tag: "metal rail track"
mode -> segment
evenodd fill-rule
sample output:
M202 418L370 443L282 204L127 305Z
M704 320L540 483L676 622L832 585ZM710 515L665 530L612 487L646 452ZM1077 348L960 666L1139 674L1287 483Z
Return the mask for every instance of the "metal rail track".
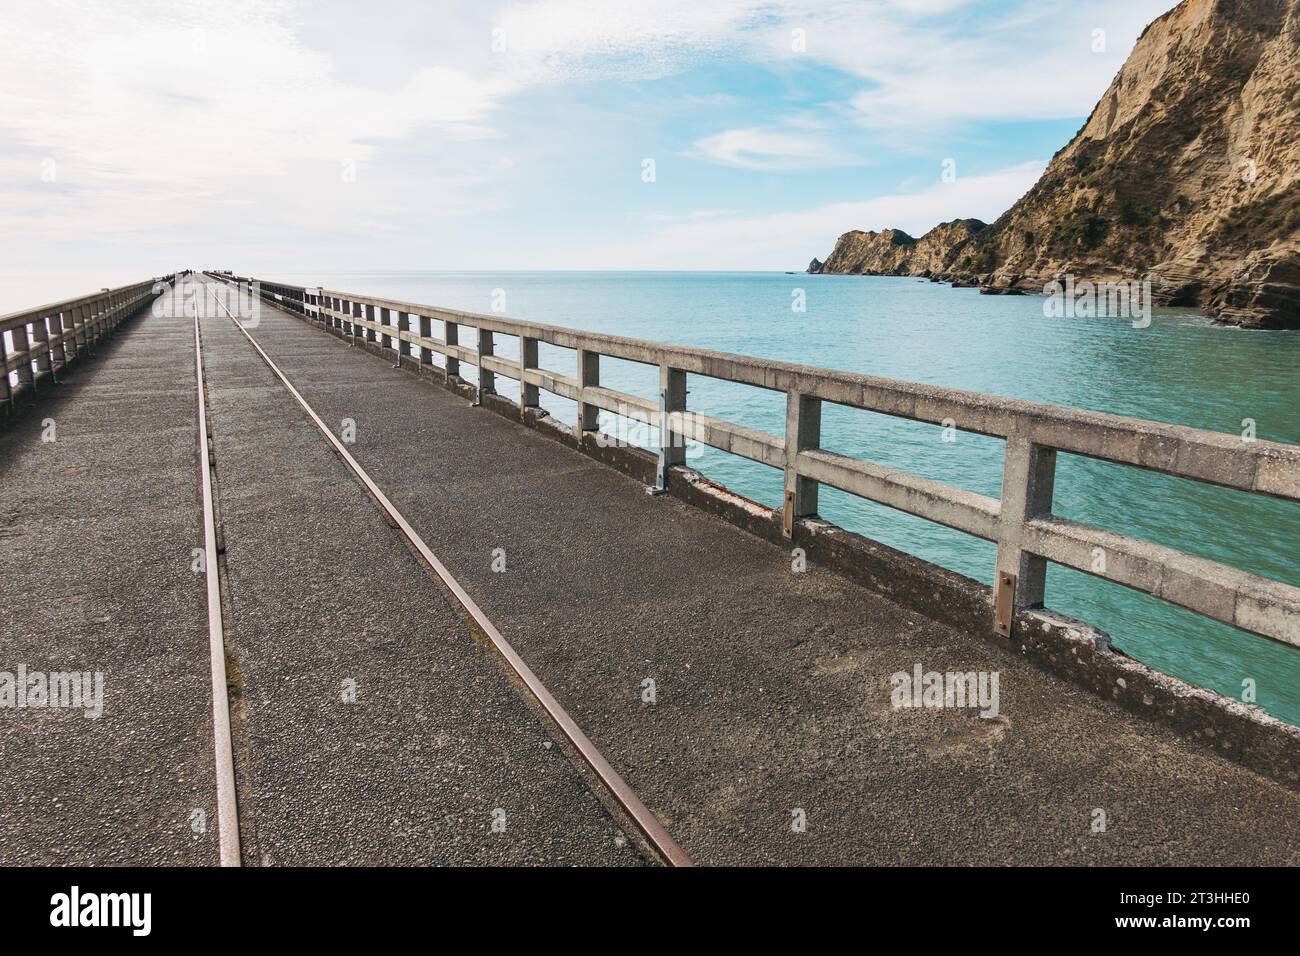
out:
M224 629L221 599L206 403L204 371L198 306L196 300L194 322L195 357L197 390L197 431L204 530L205 574L207 595L210 665L212 684L214 751L220 865L224 867L241 866L240 842L225 660Z
M438 577L557 726L616 803L627 814L650 845L668 866L691 867L693 862L545 686L468 593L298 391L289 379L222 301L218 304L296 401L309 418L433 572Z

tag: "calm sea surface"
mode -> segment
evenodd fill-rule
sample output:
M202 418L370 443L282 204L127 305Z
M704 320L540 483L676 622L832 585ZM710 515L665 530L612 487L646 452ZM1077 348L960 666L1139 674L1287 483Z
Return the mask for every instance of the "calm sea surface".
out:
M1040 297L998 297L907 278L790 275L777 273L429 273L282 275L286 281L489 313L496 295L512 317L823 366L1240 434L1245 419L1253 419L1258 438L1300 445L1300 332L1245 332L1216 327L1187 309L1158 310L1149 329L1134 329L1126 318L1045 319ZM1300 586L1300 506L1064 454L1058 460L1054 512ZM1256 685L1259 705L1300 725L1300 653L1075 571L1052 566L1047 583L1048 606L1104 628L1131 657L1238 699L1247 679ZM1003 442L969 433L943 443L940 428L827 404L823 412L823 447L998 497ZM994 545L824 487L819 510L826 519L984 582L992 583ZM780 435L784 432L784 395L691 375L688 408ZM771 506L780 506L783 477L776 470L708 448L692 448L688 463L739 492ZM655 398L658 370L602 358L602 385ZM541 345L542 367L574 375L574 353ZM542 406L572 425L575 404L543 393ZM807 312L792 311L792 292L805 289ZM515 383L498 379L499 392L517 398ZM511 339L497 348L503 356L518 357ZM632 433L632 439L649 446L653 434Z

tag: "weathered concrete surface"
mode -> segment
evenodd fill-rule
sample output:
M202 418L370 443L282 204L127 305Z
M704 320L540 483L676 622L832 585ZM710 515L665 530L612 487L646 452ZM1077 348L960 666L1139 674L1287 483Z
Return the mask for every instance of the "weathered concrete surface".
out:
M632 785L699 863L1300 863L1300 795L1214 756L1008 654L820 569L794 575L788 553L671 498L648 498L637 483L530 431L464 401L268 307L254 334L326 420L358 423L354 453ZM1000 716L984 720L971 711L895 710L890 705L890 674L924 670L1000 672ZM644 679L656 680L657 704L642 703ZM807 833L791 831L794 809L807 812ZM490 569L496 547L507 554L506 573ZM1106 813L1106 832L1093 833L1098 809Z
M146 312L98 347L97 357L61 374L65 381L0 429L0 671L98 671L104 674L104 712L99 719L87 719L80 710L0 709L0 863L215 864L215 826L196 834L190 816L197 809L215 824L210 691L204 581L191 571L191 549L202 542L196 491L196 439L192 320ZM55 442L42 442L44 420L53 419Z
M245 858L265 864L636 864L644 861L572 767L546 723L529 707L485 643L478 642L418 559L231 321L223 316L203 319L204 351L230 610L227 639L235 696L232 705ZM505 832L492 832L493 813L504 810ZM344 703L344 692L355 688L355 702Z

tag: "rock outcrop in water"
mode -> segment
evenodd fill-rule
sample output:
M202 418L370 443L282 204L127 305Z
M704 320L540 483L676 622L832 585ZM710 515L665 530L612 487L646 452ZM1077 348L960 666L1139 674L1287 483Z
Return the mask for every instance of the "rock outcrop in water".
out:
M896 230L845 233L820 271L875 274L927 275L995 292L1042 291L1045 284L1068 273L1080 280L1127 282L1150 279L1155 302L1196 307L1224 322L1255 328L1300 328L1300 4L1293 0L1186 0L1149 25L1082 129L1053 159L1038 182L996 222L964 238L947 222L916 241Z

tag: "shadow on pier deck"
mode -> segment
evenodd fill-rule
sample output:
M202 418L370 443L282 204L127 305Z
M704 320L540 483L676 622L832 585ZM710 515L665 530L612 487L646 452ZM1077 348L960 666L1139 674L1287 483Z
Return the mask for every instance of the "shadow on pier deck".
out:
M1235 863L1300 863L1295 735L1280 725L1117 659L1011 596L1018 638L1000 645L966 616L989 608L954 577L869 545L851 569L843 537L803 520L783 545L780 520L674 469L668 495L647 496L654 459L573 437L534 412L486 395L483 408L417 354L399 371L383 338L430 334L409 324L365 326L357 300L357 348L330 317L331 336L299 317L259 303L248 331L326 423L348 433L348 449L668 830L698 863ZM478 635L227 315L207 312L200 320L222 542L226 630L241 833L245 862L643 862L638 843ZM203 538L196 488L193 319L163 303L125 326L113 344L0 430L4 514L1 669L105 671L105 708L98 721L52 710L0 712L0 748L11 771L0 782L0 856L6 862L215 862L215 836L192 825L196 809L213 821L211 712L202 580L190 567ZM891 675L925 672L997 675L997 707L895 708ZM1167 719L1148 719L1083 685L1129 673ZM1213 751L1190 727L1235 736L1253 769ZM444 332L446 355L501 370L488 349L462 349ZM961 500L958 521L983 521L984 503ZM1014 553L1022 574L1034 575L1032 555ZM807 570L793 567L791 546L803 546ZM42 422L53 419L58 440L42 442ZM953 601L925 609L921 590ZM795 407L806 436L816 416Z

